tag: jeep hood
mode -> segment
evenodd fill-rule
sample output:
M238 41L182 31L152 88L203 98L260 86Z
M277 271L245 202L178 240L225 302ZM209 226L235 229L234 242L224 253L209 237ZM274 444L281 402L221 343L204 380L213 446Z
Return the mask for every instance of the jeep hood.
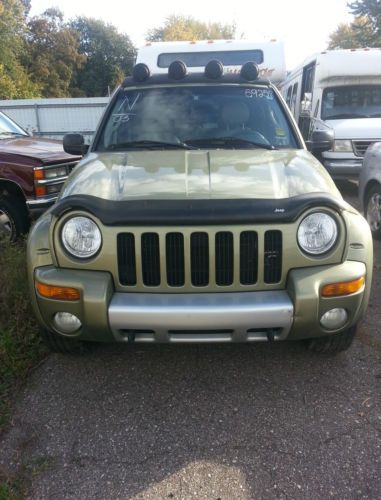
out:
M304 150L220 150L207 151L203 150L149 151L134 151L115 153L90 153L74 170L62 190L60 198L76 195L91 195L102 199L115 201L157 199L239 199L246 198L269 199L282 199L312 192L329 193L341 199L341 195L326 170L311 154Z

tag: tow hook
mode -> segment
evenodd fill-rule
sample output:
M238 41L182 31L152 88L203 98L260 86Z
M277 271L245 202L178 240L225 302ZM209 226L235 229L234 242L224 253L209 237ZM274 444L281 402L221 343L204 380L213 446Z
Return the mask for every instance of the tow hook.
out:
M127 338L128 336L128 343L134 343L135 341L135 332L129 332Z

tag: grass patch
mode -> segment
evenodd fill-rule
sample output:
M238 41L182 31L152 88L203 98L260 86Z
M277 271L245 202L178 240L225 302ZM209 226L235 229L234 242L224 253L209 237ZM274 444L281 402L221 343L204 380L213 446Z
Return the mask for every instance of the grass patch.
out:
M0 485L0 500L21 500L24 498L23 489L22 485L17 481L12 483L8 482L1 482Z
M40 340L38 332L38 326L31 307L27 280L26 263L26 245L25 241L13 244L0 238L0 432L8 420L12 401L25 380L30 371L44 355L46 351ZM0 488L0 500L3 492Z

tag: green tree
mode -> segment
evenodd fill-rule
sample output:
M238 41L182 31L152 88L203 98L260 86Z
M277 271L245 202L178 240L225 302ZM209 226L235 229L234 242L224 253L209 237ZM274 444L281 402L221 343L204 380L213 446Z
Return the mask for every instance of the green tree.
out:
M30 97L39 96L39 87L31 81L27 72L20 61L25 51L25 45L26 23L25 15L28 8L27 3L19 0L0 0L0 99L26 98Z
M63 21L63 15L60 10L52 8L46 10L42 15L33 17L28 22L27 52L24 58L24 63L33 81L40 86L43 97L65 97L70 96L70 85L75 71L79 70L86 58L78 52L79 44L77 33Z
M100 96L104 96L117 85L121 82L125 75L130 75L135 58L135 49L129 37L125 34L119 33L115 27L100 20L84 17L79 17L70 22L70 26L76 31L79 38L79 51L86 59L85 64L77 71L72 83L72 95Z
M347 24L343 23L339 25L337 29L330 35L328 47L330 49L345 49L378 46L374 39L374 32L367 17L356 17L352 23Z
M345 48L372 47L381 47L381 0L360 0L347 3L350 11L355 16L353 21L348 24L340 24L336 30L330 35L328 49Z
M377 32L380 32L381 28L381 0L358 0L349 3L348 5L351 11L355 16L359 16L366 17L372 29Z
M199 40L228 39L233 39L236 33L236 28L235 24L226 24L226 25L216 22L203 22L191 17L171 15L165 21L163 26L149 30L147 34L147 40L152 41L164 41Z

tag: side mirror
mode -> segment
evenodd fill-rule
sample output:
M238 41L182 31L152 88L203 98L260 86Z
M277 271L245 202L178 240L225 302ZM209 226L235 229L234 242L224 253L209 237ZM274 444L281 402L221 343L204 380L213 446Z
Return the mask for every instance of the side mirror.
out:
M84 144L84 139L83 135L79 134L66 134L63 139L63 148L66 153L77 156L83 156L88 150L89 146Z
M334 138L334 131L331 129L326 129L324 130L314 130L311 135L309 140L306 141L307 149L313 153L321 153L329 150L333 148Z

